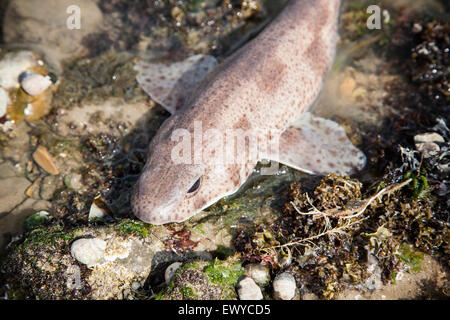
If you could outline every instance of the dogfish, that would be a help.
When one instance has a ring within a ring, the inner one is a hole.
[[[131,205],[134,215],[143,221],[156,225],[185,221],[222,198],[236,192],[252,173],[258,161],[270,161],[270,167],[264,167],[269,175],[280,163],[311,174],[349,174],[364,167],[366,160],[365,155],[351,143],[342,127],[330,120],[314,116],[310,111],[321,90],[334,59],[338,35],[337,31],[340,5],[340,0],[291,0],[275,19],[253,39],[219,64],[214,57],[207,55],[194,55],[184,60],[169,64],[140,61],[136,66],[138,83],[151,98],[172,114],[162,125],[149,144],[145,165],[131,195]]]

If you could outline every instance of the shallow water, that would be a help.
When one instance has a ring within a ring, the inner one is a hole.
[[[4,247],[21,229],[23,219],[39,210],[46,210],[59,217],[73,216],[74,223],[85,220],[94,197],[100,196],[115,216],[129,216],[129,193],[142,167],[147,144],[168,114],[138,89],[130,70],[135,59],[177,60],[195,53],[212,54],[221,60],[249,40],[275,16],[284,1],[267,1],[263,13],[254,13],[250,7],[244,10],[216,10],[215,1],[191,1],[190,12],[176,23],[168,22],[171,16],[176,20],[177,14],[162,0],[148,6],[127,2],[98,0],[108,27],[84,40],[85,59],[62,65],[60,70],[51,64],[44,66],[62,76],[60,86],[53,94],[53,111],[37,120],[28,118],[24,121],[18,117],[13,131],[1,133],[0,158],[0,249]],[[386,96],[386,84],[396,76],[389,72],[379,73],[380,68],[387,63],[374,46],[387,34],[383,29],[370,31],[353,39],[341,39],[335,64],[315,108],[316,114],[342,122],[355,144],[360,145],[364,136],[381,124],[388,111],[383,109],[383,100]],[[298,180],[305,175],[283,166],[276,177],[262,177],[256,172],[237,194],[207,210],[223,224],[235,227],[249,220],[266,218],[261,212],[274,210],[280,189],[292,181]],[[37,145],[46,144],[59,169],[60,175],[49,175],[31,159]],[[438,1],[415,1],[410,11],[444,12],[443,5]],[[393,13],[411,2],[406,0],[380,2]],[[344,13],[352,8],[365,6],[365,1],[347,1]],[[77,128],[70,126],[71,121],[85,118],[86,128]],[[223,209],[228,201],[238,205],[233,209]],[[340,25],[344,35],[352,34],[344,25]],[[370,180],[374,173],[367,173],[365,179]],[[384,28],[390,27],[386,15]],[[249,15],[249,19],[241,19],[242,15]],[[65,87],[65,79],[72,81]],[[114,81],[106,78],[112,74]],[[130,122],[135,127],[127,127]],[[205,2],[203,9],[199,4]]]
[[[148,6],[114,1],[98,1],[104,13],[104,18],[109,28],[85,40],[90,59],[98,59],[107,49],[114,48],[115,54],[125,56],[124,61],[133,57],[160,59],[173,59],[195,53],[211,53],[220,59],[224,58],[254,35],[272,19],[281,8],[283,3],[266,1],[263,13],[252,13],[251,9],[241,10],[252,17],[246,20],[239,20],[239,9],[215,10],[214,1],[206,1],[203,8],[200,1],[191,1],[189,17],[174,24],[166,21],[172,13],[166,3],[158,2]],[[21,220],[29,214],[40,209],[66,205],[60,201],[55,201],[68,186],[55,181],[64,177],[47,177],[48,183],[59,185],[53,197],[38,195],[31,200],[24,193],[24,185],[28,188],[39,180],[46,179],[46,175],[29,161],[36,145],[33,141],[36,133],[48,140],[56,139],[59,151],[66,149],[67,154],[62,152],[65,159],[63,166],[67,177],[83,170],[79,165],[79,161],[83,161],[95,171],[95,161],[87,154],[79,154],[66,145],[84,145],[86,137],[81,134],[60,129],[69,121],[59,117],[54,124],[54,118],[43,118],[40,122],[18,123],[11,137],[4,136],[0,155],[5,174],[0,176],[4,187],[0,198],[2,246],[7,242],[5,235],[11,232],[16,234],[20,229]],[[364,123],[364,127],[377,126],[384,114],[381,100],[385,94],[383,86],[391,78],[390,74],[382,75],[377,74],[377,68],[385,62],[373,50],[371,41],[383,32],[375,29],[356,41],[343,40],[338,49],[336,62],[315,109],[317,114],[330,118],[339,117],[347,121]],[[119,183],[112,186],[114,196],[109,205],[119,214],[124,214],[128,197],[121,198],[124,189],[128,190],[135,180],[141,166],[146,144],[168,114],[156,106],[156,111],[149,111],[151,120],[140,120],[146,124],[132,129],[109,131],[107,126],[97,126],[91,133],[105,132],[114,135],[114,146],[102,147],[102,167],[117,169],[119,163],[136,162],[137,168],[130,168],[130,164],[124,164],[129,172],[123,173]],[[299,175],[289,168],[284,168],[276,178],[267,178],[274,181],[268,184],[282,185],[298,179]],[[444,11],[441,5],[436,1],[415,1],[411,11],[430,10]],[[104,92],[104,98],[99,87],[97,96],[84,102],[84,96],[76,97],[81,104],[90,105],[100,104],[111,96],[111,92]],[[87,114],[89,107],[71,112],[68,118],[91,117],[93,112]],[[111,62],[106,58],[99,66],[89,76],[94,79],[104,77],[104,69],[100,66]],[[391,8],[398,8],[410,3],[407,0],[384,1]],[[98,109],[108,113],[107,117],[123,116],[113,106],[110,113],[103,105]],[[136,97],[124,97],[129,100],[146,101],[147,108],[150,103],[140,92]],[[131,115],[143,113],[132,109],[140,106],[130,106],[124,112]],[[344,8],[363,6],[361,2],[349,1]],[[124,154],[122,146],[131,144],[132,154]],[[55,137],[50,137],[56,124],[60,124]],[[356,57],[359,61],[357,68],[349,67]],[[351,89],[343,88],[343,83],[350,82]],[[210,20],[204,18],[205,12],[214,19]],[[150,133],[146,121],[150,121],[152,127]],[[358,84],[352,84],[356,73]],[[10,190],[17,195],[13,201]],[[366,95],[367,90],[371,90],[371,95]],[[265,188],[262,193],[271,193]],[[64,68],[78,68],[68,65]],[[261,188],[256,182],[254,188]],[[242,191],[235,196],[243,196]],[[64,94],[57,90],[56,95]],[[249,182],[242,189],[248,188]],[[192,34],[198,35],[192,39]],[[251,179],[257,181],[263,178]],[[104,171],[97,174],[104,175]]]

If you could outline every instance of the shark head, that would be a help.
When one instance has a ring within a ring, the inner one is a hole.
[[[180,146],[187,138],[185,137],[181,140],[173,137],[175,132],[172,123],[177,121],[168,118],[168,123],[162,126],[150,144],[146,163],[132,193],[131,202],[134,215],[142,221],[156,225],[174,222],[183,222],[225,196],[234,193],[246,179],[251,172],[246,165],[233,163],[229,165],[219,164],[207,157],[197,164],[192,161],[179,161],[173,154],[178,154]],[[204,149],[211,148],[206,140],[203,145]]]

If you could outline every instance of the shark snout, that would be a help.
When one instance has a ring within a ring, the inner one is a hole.
[[[176,200],[174,200],[163,202],[152,194],[141,194],[137,185],[133,192],[131,199],[131,204],[134,215],[139,219],[144,222],[149,223],[155,225],[160,225],[172,222],[174,222],[175,211],[177,206]]]

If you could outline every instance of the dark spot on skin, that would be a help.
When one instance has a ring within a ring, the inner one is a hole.
[[[245,115],[232,127],[235,129],[241,129],[245,131],[251,129],[251,125],[250,123],[247,119]]]
[[[260,69],[257,85],[259,89],[268,92],[272,92],[280,86],[281,82],[284,77],[287,70],[287,65],[281,61],[274,57],[272,57],[267,53],[262,55],[261,60],[262,58]]]
[[[328,162],[328,164],[330,168],[334,168],[335,166],[335,164],[331,162]]]
[[[330,150],[329,153],[333,156],[337,156],[337,152],[333,150]]]

